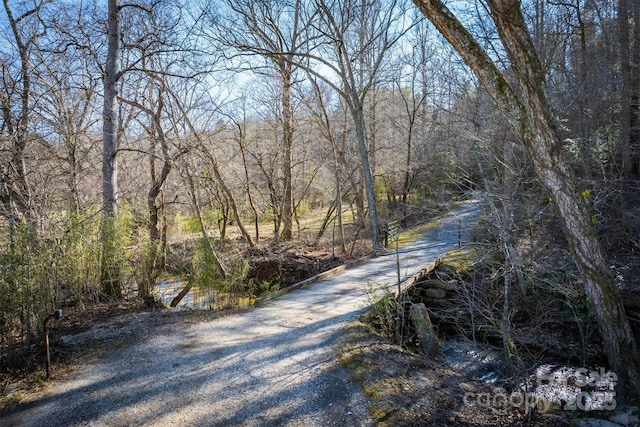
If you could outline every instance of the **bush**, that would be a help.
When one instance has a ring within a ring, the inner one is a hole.
[[[175,227],[179,233],[196,233],[200,232],[200,224],[196,214],[194,213],[182,213],[178,212],[175,217],[174,221]],[[205,227],[217,226],[220,215],[218,209],[203,210],[201,211],[203,223],[204,223]]]
[[[247,274],[249,270],[249,264],[242,259],[237,265],[233,265],[224,279],[215,262],[215,254],[212,247],[208,241],[201,238],[195,245],[192,256],[192,271],[191,280],[196,292],[206,295],[208,307],[211,309],[234,307],[241,305],[248,305],[251,292],[244,283]]]
[[[42,321],[57,308],[76,305],[83,311],[87,303],[98,301],[102,293],[101,285],[102,249],[100,215],[60,213],[49,217],[46,234],[38,238],[26,227],[5,228],[0,230],[0,370],[23,362],[17,351],[21,344],[40,339]],[[116,219],[110,243],[111,252],[108,256],[117,269],[121,283],[130,283],[133,277],[131,264],[128,258],[132,240],[132,216],[126,208]]]

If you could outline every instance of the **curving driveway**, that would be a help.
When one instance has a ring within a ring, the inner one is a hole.
[[[372,287],[397,286],[396,252],[377,257],[302,289],[295,290],[249,312],[193,324],[182,322],[149,327],[131,336],[128,343],[87,362],[76,370],[53,382],[45,391],[33,396],[11,412],[0,414],[0,426],[115,426],[156,425],[160,426],[259,425],[323,426],[334,425],[371,425],[366,398],[358,386],[351,382],[335,357],[334,346],[347,322],[354,319],[372,303],[370,293]],[[458,245],[459,232],[463,242],[478,216],[481,201],[473,200],[464,203],[418,241],[400,250],[401,277],[409,277],[449,249]]]

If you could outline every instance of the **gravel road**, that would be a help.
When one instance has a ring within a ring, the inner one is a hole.
[[[370,293],[372,286],[394,286],[397,280],[395,252],[375,258],[305,288],[296,290],[251,311],[199,323],[171,322],[147,328],[145,318],[135,319],[140,325],[126,343],[85,362],[76,369],[53,381],[44,391],[31,396],[11,412],[0,414],[0,426],[197,426],[228,425],[353,426],[373,424],[368,411],[368,402],[358,385],[352,383],[336,359],[335,345],[348,321],[356,318],[373,302]],[[476,222],[480,201],[468,201],[448,215],[439,226],[411,245],[400,250],[401,275],[406,278],[458,243],[459,233],[464,241],[469,227]]]

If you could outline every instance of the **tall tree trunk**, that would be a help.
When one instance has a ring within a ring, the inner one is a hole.
[[[353,117],[355,124],[355,131],[363,169],[364,176],[370,227],[371,227],[371,235],[372,249],[375,250],[381,245],[378,239],[378,232],[377,228],[378,224],[374,181],[369,158],[369,148],[367,142],[365,121],[362,101],[358,98],[357,94],[353,94],[353,101],[355,106],[352,110]]]
[[[103,117],[103,159],[102,163],[103,219],[102,242],[103,246],[102,275],[101,279],[104,293],[110,297],[121,298],[122,294],[120,279],[120,271],[113,258],[116,252],[115,241],[115,224],[117,212],[117,119],[115,110],[117,91],[118,67],[120,43],[119,8],[119,0],[108,0],[107,36],[108,40],[108,47],[103,79],[104,90]]]
[[[335,165],[335,171],[334,173],[336,181],[336,215],[334,221],[337,220],[338,222],[338,231],[340,243],[340,250],[341,254],[346,253],[346,248],[344,236],[344,232],[342,212],[343,207],[342,204],[343,199],[342,192],[341,171],[339,162],[338,157],[336,151],[336,142],[332,137],[332,149]]]
[[[69,207],[70,211],[79,216],[81,209],[80,201],[79,180],[79,165],[76,156],[75,147],[68,156],[68,166],[70,171],[68,181],[69,193]]]
[[[519,86],[517,92],[478,43],[440,0],[413,0],[448,40],[474,72],[514,130],[520,137],[541,181],[550,192],[559,211],[566,237],[570,244],[574,259],[583,277],[586,294],[590,297],[598,322],[604,348],[607,353],[611,369],[617,374],[627,393],[637,394],[640,389],[640,355],[625,312],[619,291],[615,285],[603,252],[584,202],[575,187],[569,169],[562,159],[562,142],[550,112],[544,92],[544,76],[520,8],[519,0],[488,0],[490,10]]]
[[[620,102],[621,100],[620,123],[620,133],[619,137],[624,175],[631,175],[633,171],[631,160],[630,133],[631,119],[631,109],[630,105],[632,92],[631,87],[630,49],[629,42],[629,18],[628,13],[629,7],[628,0],[619,0],[618,5],[619,56],[621,79]]]
[[[145,298],[149,296],[152,289],[155,285],[156,267],[159,256],[164,253],[164,244],[158,225],[161,206],[158,206],[158,198],[162,193],[162,189],[172,169],[172,160],[169,152],[169,148],[163,128],[162,118],[164,107],[164,96],[166,89],[166,83],[160,79],[160,85],[158,89],[157,102],[155,109],[146,106],[134,100],[123,99],[122,101],[146,113],[150,120],[150,126],[146,129],[150,139],[149,172],[151,180],[151,185],[147,193],[147,197],[149,244],[148,252],[146,256],[145,278],[138,288],[138,293],[141,298]],[[159,175],[156,170],[156,155],[158,143],[162,156],[162,168]],[[154,89],[150,86],[148,100],[154,99]]]
[[[33,44],[36,36],[25,43],[22,33],[18,25],[19,21],[33,13],[37,13],[40,6],[36,6],[33,10],[26,12],[17,18],[13,14],[8,0],[4,0],[4,6],[19,54],[20,60],[20,76],[21,86],[19,91],[20,103],[20,112],[17,117],[13,117],[8,94],[6,101],[7,105],[3,105],[3,113],[5,121],[15,119],[15,126],[10,137],[13,141],[12,154],[5,177],[9,193],[9,200],[15,204],[19,213],[23,216],[33,236],[37,238],[38,220],[33,205],[30,185],[26,169],[24,154],[27,146],[29,130],[30,114],[31,80],[29,50],[29,45]],[[10,221],[14,221],[13,208],[10,208]]]
[[[411,188],[411,162],[413,130],[414,124],[415,114],[410,120],[408,133],[407,140],[405,164],[405,169],[403,186],[402,193],[402,217],[404,218],[407,214],[407,207],[408,195]]]
[[[640,4],[636,1],[631,1],[631,21],[634,27],[629,31],[629,35],[633,34],[633,38],[630,44],[634,45],[630,53],[631,60],[629,81],[630,83],[630,121],[629,136],[630,156],[626,164],[627,174],[635,178],[640,178],[640,21]]]
[[[585,177],[592,178],[592,162],[593,158],[592,154],[591,143],[592,126],[593,115],[589,105],[588,87],[590,86],[590,75],[588,67],[586,25],[583,18],[580,2],[577,2],[575,9],[578,28],[579,40],[578,57],[578,70],[577,105],[580,116],[578,126],[579,143],[581,154],[581,158]]]
[[[162,244],[160,231],[158,227],[160,208],[157,203],[158,197],[161,193],[162,188],[170,173],[172,168],[171,160],[169,157],[168,147],[162,130],[160,126],[160,115],[153,117],[157,138],[161,145],[163,156],[163,165],[160,174],[156,176],[155,169],[155,158],[152,154],[150,161],[152,184],[147,195],[148,217],[148,225],[150,244],[147,262],[146,282],[139,290],[139,296],[142,298],[148,297],[155,283],[156,269],[157,260],[161,253]]]
[[[108,0],[108,18],[107,25],[108,49],[103,78],[104,92],[103,110],[102,114],[103,122],[103,161],[102,165],[103,175],[102,185],[103,195],[103,211],[106,217],[117,212],[117,159],[116,155],[117,149],[117,123],[116,107],[118,68],[120,44],[119,9],[119,0]]]
[[[367,139],[371,169],[372,174],[375,181],[377,165],[376,161],[377,149],[377,129],[378,125],[377,120],[377,87],[373,86],[371,90],[369,100],[367,111],[367,124],[368,126]]]
[[[282,230],[280,238],[284,241],[288,241],[292,239],[293,216],[292,165],[293,125],[293,113],[291,103],[292,75],[292,66],[290,62],[284,62],[281,67],[281,73],[283,85],[282,101],[283,115],[283,162],[282,167],[283,179],[282,222]]]
[[[618,7],[619,53],[621,80],[620,98],[621,102],[620,121],[620,142],[623,170],[624,176],[631,178],[640,178],[640,72],[637,68],[640,64],[640,25],[637,21],[640,17],[640,8],[635,1],[619,0]]]

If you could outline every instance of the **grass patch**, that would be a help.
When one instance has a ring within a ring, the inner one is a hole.
[[[439,217],[430,221],[419,225],[410,229],[400,232],[398,236],[398,245],[403,246],[411,243],[417,240],[423,236],[426,232],[436,227],[442,218]],[[393,242],[388,246],[393,247],[395,242]]]
[[[442,256],[442,263],[457,272],[467,272],[471,270],[479,258],[480,255],[477,248],[471,247],[465,247],[464,249],[452,250]]]
[[[378,335],[369,333],[366,327],[360,322],[353,322],[349,326],[339,345],[340,362],[353,381],[361,387],[369,402],[368,409],[376,426],[412,426],[423,425],[430,426],[453,425],[494,426],[521,426],[526,424],[531,426],[568,425],[565,414],[539,413],[529,420],[526,414],[520,412],[511,407],[501,410],[474,404],[467,404],[465,398],[468,389],[460,386],[464,383],[467,387],[471,387],[477,395],[492,396],[504,392],[482,381],[464,376],[441,361],[418,357],[392,344]]]
[[[431,220],[406,230],[401,231],[398,236],[398,245],[401,246],[409,244],[419,239],[428,231],[436,227],[442,219],[446,217],[450,212],[458,208],[461,204],[461,202],[455,202],[448,207],[448,211],[445,212]],[[390,247],[394,246],[394,243],[390,243]]]
[[[412,387],[412,382],[407,376],[408,372],[413,369],[412,363],[416,360],[413,356],[390,344],[377,335],[370,333],[366,325],[356,322],[351,325],[348,332],[342,340],[340,347],[340,363],[350,376],[354,382],[358,384],[370,401],[369,412],[378,425],[406,425],[414,421],[412,414],[407,413],[406,407],[411,404],[412,398],[409,391]]]
[[[0,410],[2,410],[13,407],[21,402],[23,398],[23,394],[22,390],[18,390],[5,396],[0,397]]]

